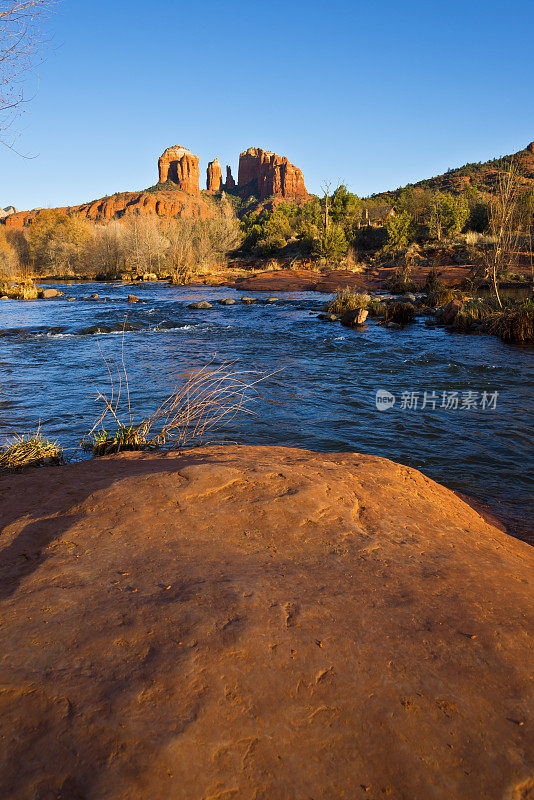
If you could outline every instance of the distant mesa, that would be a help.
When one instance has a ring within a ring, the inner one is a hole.
[[[159,159],[158,163],[159,171],[159,183],[163,184],[169,180],[176,184],[178,189],[191,194],[197,195],[200,193],[199,184],[199,157],[193,154],[187,149],[180,145],[176,145],[166,149]]]

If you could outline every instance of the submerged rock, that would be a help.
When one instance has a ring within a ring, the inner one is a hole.
[[[227,298],[225,299],[220,299],[218,302],[219,304],[224,305],[232,305],[236,304],[236,300],[231,298]]]
[[[340,318],[335,314],[323,312],[317,315],[317,319],[324,321],[336,321]]]
[[[534,770],[534,746],[529,727],[534,702],[531,669],[534,548],[509,536],[455,494],[416,471],[381,458],[350,453],[329,454],[279,447],[203,447],[184,453],[137,453],[0,477],[0,529],[4,529],[0,614],[2,659],[0,797],[16,800],[38,797],[96,798],[273,798],[408,798],[412,800],[499,800],[524,797]]]
[[[130,303],[135,303],[140,302],[140,298],[134,295],[128,295],[127,301]]]

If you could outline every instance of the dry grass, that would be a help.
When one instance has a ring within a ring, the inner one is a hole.
[[[43,437],[38,430],[35,434],[24,435],[15,437],[0,450],[0,470],[16,471],[29,467],[35,467],[62,463],[64,459],[63,452],[57,441],[51,442]]]
[[[124,337],[121,364],[108,360],[101,354],[109,374],[109,386],[107,390],[99,390],[95,400],[102,405],[102,411],[88,435],[81,443],[82,447],[97,456],[129,450],[142,450],[167,446],[178,449],[205,440],[208,433],[213,431],[222,423],[252,412],[249,406],[258,396],[256,386],[270,376],[249,370],[245,371],[233,369],[234,362],[225,362],[216,366],[213,360],[200,368],[183,371],[179,369],[171,370],[166,379],[168,387],[163,399],[152,412],[138,420],[134,419],[130,398],[130,386],[124,360]]]
[[[428,299],[428,305],[433,308],[445,306],[453,300],[461,300],[462,302],[466,300],[466,294],[460,290],[449,288],[442,288],[444,289],[429,294]]]
[[[534,303],[527,301],[518,307],[495,313],[490,319],[486,328],[489,333],[496,335],[505,341],[516,343],[522,343],[534,341]]]
[[[338,290],[333,300],[328,304],[328,313],[342,314],[348,311],[359,309],[366,309],[372,298],[368,294],[356,292],[349,287],[344,288],[346,289]]]
[[[27,280],[23,280],[17,283],[7,280],[0,280],[0,295],[7,295],[10,299],[27,300],[37,299],[38,295],[38,287],[29,279]]]

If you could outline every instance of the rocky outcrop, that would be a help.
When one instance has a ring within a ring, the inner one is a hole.
[[[226,167],[226,177],[225,190],[229,192],[234,192],[236,188],[236,184],[231,172],[231,168],[228,164]]]
[[[176,184],[178,188],[187,193],[198,195],[200,191],[199,186],[199,160],[198,156],[194,155],[187,149],[179,145],[167,148],[159,159],[158,163],[159,171],[159,183],[164,183],[167,181],[171,181]]]
[[[301,170],[289,162],[287,158],[259,148],[250,148],[240,154],[238,180],[238,185],[240,192],[243,196],[256,196],[260,201],[272,197],[295,201],[302,201],[308,198]]]
[[[1,477],[0,628],[1,675],[0,710],[0,797],[12,800],[56,798],[90,800],[231,798],[236,800],[302,798],[382,798],[418,800],[498,800],[531,797],[534,771],[532,655],[534,548],[507,535],[459,497],[417,471],[374,456],[318,453],[286,448],[220,446],[179,453],[135,453]]]
[[[0,208],[0,219],[2,220],[11,215],[15,213],[17,213],[17,209],[13,206],[8,206],[4,208]]]
[[[122,219],[129,216],[153,214],[165,218],[180,218],[180,217],[204,219],[214,216],[214,211],[207,204],[200,195],[191,195],[177,189],[153,192],[123,193],[82,205],[54,209],[60,213],[64,213],[93,222],[108,221]],[[4,224],[8,227],[19,229],[31,224],[42,213],[44,209],[36,209],[31,211],[21,212],[11,215],[5,219]]]
[[[215,160],[208,163],[207,172],[207,191],[214,193],[219,193],[222,188],[222,170],[217,157]]]

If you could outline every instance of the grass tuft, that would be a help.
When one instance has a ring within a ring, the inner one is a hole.
[[[367,309],[372,299],[370,295],[356,292],[349,287],[344,288],[346,289],[338,290],[333,300],[328,304],[328,313],[342,314],[348,311],[359,309]]]
[[[63,451],[59,446],[57,441],[51,442],[44,438],[38,430],[35,434],[24,435],[16,437],[0,450],[0,470],[16,471],[29,467],[36,467],[64,463]]]
[[[83,449],[96,457],[119,453],[126,451],[139,451],[148,449],[150,446],[139,427],[131,426],[118,426],[115,432],[111,433],[102,428],[91,435],[81,443]]]
[[[498,336],[506,342],[520,343],[534,341],[534,303],[531,301],[527,301],[513,309],[506,309],[501,312],[495,313],[489,321],[487,325],[487,332]]]

